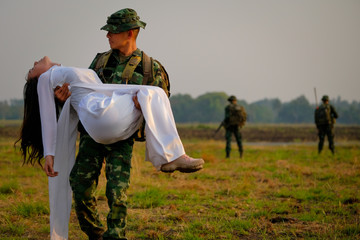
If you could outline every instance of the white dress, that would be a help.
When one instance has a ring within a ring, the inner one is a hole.
[[[54,66],[39,77],[38,91],[44,150],[44,155],[55,155],[54,170],[59,172],[57,177],[49,177],[50,223],[51,239],[68,239],[68,226],[72,200],[72,194],[69,182],[69,175],[75,160],[77,126],[79,119],[91,137],[96,141],[103,144],[108,144],[129,138],[139,127],[145,117],[146,147],[146,160],[151,162],[158,170],[162,164],[176,159],[185,153],[183,146],[177,131],[169,100],[163,90],[158,87],[137,85],[103,84],[93,70],[59,66]],[[58,121],[56,115],[54,97],[54,91],[55,87],[69,82],[72,94],[65,103]],[[133,95],[137,95],[141,110],[136,109],[132,99]]]

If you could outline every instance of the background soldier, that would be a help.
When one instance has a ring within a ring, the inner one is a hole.
[[[334,140],[334,125],[338,116],[337,112],[333,106],[329,104],[329,98],[326,94],[321,99],[323,103],[315,110],[315,121],[318,132],[319,139],[318,148],[318,152],[319,154],[322,150],[324,143],[325,136],[327,136],[329,143],[329,148],[334,155],[334,149],[335,151]]]
[[[243,152],[242,140],[242,136],[240,130],[241,127],[245,124],[246,118],[246,113],[243,107],[238,105],[237,104],[237,100],[235,96],[230,96],[227,100],[231,103],[225,107],[225,118],[223,122],[226,130],[226,135],[225,133],[226,141],[226,158],[230,158],[231,146],[231,142],[232,134],[234,134],[238,147],[239,152],[240,154],[240,158],[242,158]]]

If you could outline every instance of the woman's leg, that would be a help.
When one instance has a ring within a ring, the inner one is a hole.
[[[165,93],[161,88],[155,87],[141,88],[137,94],[142,113],[146,122],[145,131],[146,135],[147,159],[151,161],[154,165],[156,167],[176,159],[185,154],[185,151],[182,143],[177,131],[169,100]]]
[[[189,172],[201,169],[204,162],[202,159],[195,159],[187,157],[185,153],[184,148],[177,131],[169,100],[163,89],[153,86],[133,85],[111,84],[102,84],[93,87],[97,93],[103,93],[108,96],[112,95],[116,92],[115,96],[123,94],[132,95],[136,94],[139,103],[141,107],[141,111],[145,119],[146,124],[145,128],[146,136],[146,160],[151,162],[158,169],[162,168],[163,165],[168,163],[177,161],[175,168],[171,167],[170,171],[183,169],[184,171]],[[122,111],[121,102],[119,102],[119,107],[115,107],[121,111]],[[180,162],[176,160],[181,160]]]
[[[195,159],[186,155],[183,145],[177,131],[175,122],[168,97],[162,89],[157,87],[143,87],[138,91],[137,96],[146,124],[145,128],[146,138],[146,159],[152,163],[157,168],[164,172],[172,172],[176,170],[183,172],[192,172],[200,170],[204,163],[203,159]]]

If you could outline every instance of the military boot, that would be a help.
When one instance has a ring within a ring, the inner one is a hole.
[[[103,237],[101,236],[93,236],[88,238],[90,239],[88,240],[103,240]]]
[[[322,147],[320,146],[318,146],[318,154],[320,154],[322,150]]]

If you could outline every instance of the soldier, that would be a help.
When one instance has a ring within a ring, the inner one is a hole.
[[[134,139],[145,140],[143,128],[138,135],[109,145],[98,144],[87,134],[84,128],[79,126],[80,140],[79,151],[73,168],[70,174],[70,182],[73,192],[76,211],[81,229],[92,239],[126,239],[125,234],[127,212],[126,191],[129,186],[131,161]],[[97,54],[90,66],[97,74],[104,83],[152,85],[161,87],[170,96],[168,76],[165,70],[159,62],[149,57],[137,47],[136,41],[140,28],[145,28],[146,23],[141,21],[136,12],[132,9],[127,8],[113,13],[107,20],[107,24],[100,29],[108,31],[107,36],[111,50]],[[106,175],[107,181],[106,194],[110,211],[107,217],[107,232],[99,220],[96,205],[96,199],[94,195],[97,185],[104,157],[106,161]],[[161,171],[168,172],[179,170],[180,166],[173,161],[161,167]],[[56,91],[54,95],[63,101],[63,95],[69,95],[64,87]],[[181,164],[189,164],[193,159],[185,154]],[[202,168],[201,165],[190,171],[196,171]],[[137,105],[136,98],[134,104]]]
[[[237,100],[235,96],[230,96],[227,100],[231,103],[225,107],[225,113],[224,126],[226,130],[226,136],[225,134],[226,140],[226,158],[230,158],[231,146],[231,142],[232,134],[234,134],[238,147],[238,149],[240,154],[240,158],[242,158],[243,152],[242,140],[242,136],[240,130],[241,127],[245,124],[246,118],[246,114],[244,108],[241,106],[237,105]]]
[[[327,136],[329,143],[329,148],[333,154],[335,153],[334,138],[334,125],[338,116],[337,112],[333,106],[329,104],[329,98],[326,94],[321,99],[323,103],[315,110],[315,121],[318,132],[319,139],[318,148],[318,153],[320,154],[322,150],[324,143],[325,136]]]

